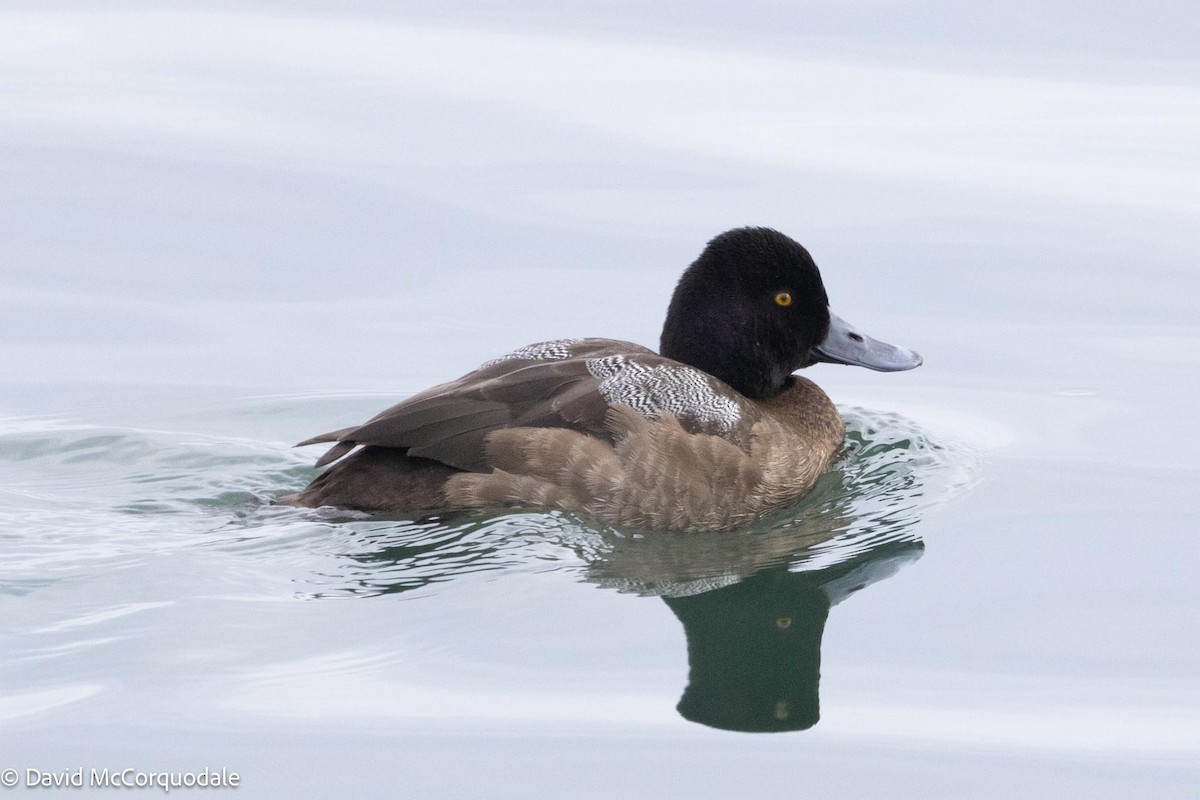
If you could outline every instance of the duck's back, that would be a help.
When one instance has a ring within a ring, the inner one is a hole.
[[[627,405],[645,415],[672,413],[691,432],[723,436],[743,445],[748,441],[749,429],[760,415],[756,407],[720,381],[700,371],[658,355],[638,345],[615,339],[552,340],[524,347],[486,363],[460,378],[425,390],[389,408],[362,425],[314,437],[300,444],[337,442],[317,463],[317,467],[335,462],[357,445],[402,448],[412,456],[431,459],[463,471],[479,472],[491,470],[484,443],[489,434],[501,429],[519,427],[571,429],[612,442],[606,415],[612,406]]]

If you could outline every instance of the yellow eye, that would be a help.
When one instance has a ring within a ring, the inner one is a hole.
[[[774,300],[776,304],[782,307],[786,307],[791,305],[793,301],[793,297],[789,292],[781,291],[774,296]]]

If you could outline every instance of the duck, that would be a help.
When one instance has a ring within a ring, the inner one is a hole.
[[[560,338],[528,345],[491,360],[463,376],[414,394],[363,423],[311,437],[296,445],[331,444],[314,466],[326,468],[303,490],[277,499],[278,503],[311,508],[330,506],[364,512],[411,512],[453,509],[522,507],[580,513],[610,525],[633,530],[718,531],[737,528],[798,501],[809,492],[843,445],[844,423],[833,401],[812,381],[794,373],[817,363],[854,365],[885,372],[909,370],[923,363],[917,352],[871,338],[832,312],[820,272],[808,250],[789,236],[767,227],[740,227],[715,235],[680,277],[669,303],[657,352],[633,343],[605,338]]]

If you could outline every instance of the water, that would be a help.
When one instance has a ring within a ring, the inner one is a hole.
[[[1196,12],[1181,4],[1164,24],[1101,5],[1086,20],[1038,5],[988,20],[932,6],[930,24],[892,20],[882,5],[851,12],[750,4],[734,24],[706,5],[682,21],[650,8],[604,12],[568,5],[272,6],[155,8],[128,2],[102,15],[69,4],[2,11],[0,299],[0,767],[43,772],[237,770],[242,786],[209,796],[298,797],[383,793],[420,797],[774,796],[797,791],[828,797],[1195,797],[1200,743],[1193,495],[1200,465],[1188,434],[1197,410],[1197,123]],[[814,251],[836,311],[871,333],[922,352],[923,368],[894,376],[821,365],[808,372],[838,402],[849,427],[846,448],[810,498],[746,530],[717,536],[639,535],[561,513],[356,518],[268,505],[309,481],[316,452],[290,443],[364,419],[402,397],[533,340],[600,334],[654,345],[673,280],[713,233],[744,223],[777,225]]]

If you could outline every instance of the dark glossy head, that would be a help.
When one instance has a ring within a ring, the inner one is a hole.
[[[818,268],[804,246],[773,229],[749,227],[730,230],[715,237],[679,280],[669,307],[660,343],[660,354],[699,368],[722,380],[749,398],[763,399],[782,391],[790,373],[819,361],[850,364],[888,371],[917,367],[922,361],[915,353],[870,339],[830,313],[828,300]]]

